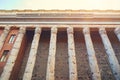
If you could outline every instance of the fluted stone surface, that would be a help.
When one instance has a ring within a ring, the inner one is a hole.
[[[77,67],[76,61],[76,57],[75,53],[76,55],[75,51],[74,38],[74,34],[73,36],[74,30],[73,32],[73,27],[69,27],[67,28],[68,40],[68,52],[69,60],[68,58],[69,66],[69,80],[77,80],[78,79],[77,76]]]
[[[56,50],[56,46],[57,32],[57,28],[56,27],[52,27],[51,30],[51,36],[50,41],[49,54],[48,58],[47,67],[46,80],[54,80],[55,78],[55,70],[54,72],[55,68],[55,60]]]
[[[89,64],[91,69],[92,75],[92,79],[95,80],[101,80],[101,77],[99,69],[97,62],[96,55],[95,57],[95,52],[91,38],[90,33],[90,32],[89,28],[84,28],[83,31],[86,45],[87,49],[88,56],[89,60]]]
[[[8,36],[10,29],[10,27],[8,26],[6,26],[3,32],[0,37],[0,50],[1,50],[5,41],[7,36]]]
[[[105,27],[104,29],[103,27],[99,29],[99,33],[102,39],[102,41],[104,45],[106,51],[106,55],[107,54],[110,65],[111,68],[114,75],[116,79],[116,80],[120,80],[120,66],[117,59],[115,55],[115,53],[112,47],[107,35],[106,32]]]
[[[39,46],[39,41],[41,33],[41,28],[37,27],[36,27],[34,36],[31,47],[29,56],[27,64],[24,75],[23,80],[27,80],[25,79],[30,80],[31,80],[33,71],[35,64],[37,54],[38,44]]]
[[[0,78],[0,80],[9,80],[11,72],[12,72],[16,59],[20,49],[21,43],[23,39],[24,35],[26,31],[26,28],[24,27],[20,27],[20,29],[16,40],[14,44],[9,57],[5,66],[2,74]]]

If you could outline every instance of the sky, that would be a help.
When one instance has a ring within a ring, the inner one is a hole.
[[[0,0],[0,9],[8,10],[15,9],[21,9],[19,10],[28,9],[34,9],[32,10],[44,9],[48,10],[55,9],[63,10],[67,9],[78,10],[82,9],[91,10],[97,9],[102,10],[120,10],[120,0]]]

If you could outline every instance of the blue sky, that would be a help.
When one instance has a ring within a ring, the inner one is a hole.
[[[83,9],[89,9],[87,10],[96,9],[100,9],[104,10],[109,9],[120,10],[120,0],[0,0],[0,9],[10,10],[13,9],[36,9],[34,10],[41,9],[45,9],[49,10],[52,9],[63,9],[61,10],[66,9],[76,9],[74,10]]]
[[[0,9],[11,9],[18,8],[19,7],[21,3],[20,0],[0,0]],[[21,0],[21,1],[22,1],[23,0]]]

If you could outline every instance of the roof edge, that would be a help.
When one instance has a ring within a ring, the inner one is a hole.
[[[84,9],[78,10],[74,10],[70,9],[60,10],[55,9],[47,10],[43,9],[37,10],[28,9],[20,10],[15,9],[11,10],[0,10],[0,12],[116,12],[120,13],[120,10],[82,10]]]

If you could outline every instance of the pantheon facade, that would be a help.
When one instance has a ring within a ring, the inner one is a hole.
[[[120,80],[120,10],[0,10],[0,80]]]

